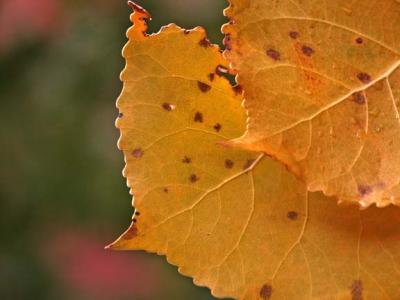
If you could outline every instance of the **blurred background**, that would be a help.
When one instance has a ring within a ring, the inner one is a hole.
[[[169,265],[163,257],[137,252],[118,252],[104,251],[103,247],[115,239],[129,224],[132,213],[131,200],[122,175],[123,157],[115,145],[119,135],[113,124],[116,117],[115,101],[121,89],[119,74],[124,65],[120,50],[126,41],[125,32],[130,25],[129,18],[131,11],[124,0],[0,0],[0,210],[0,300],[37,299],[112,300],[194,299],[213,299],[207,289],[195,287],[190,279],[179,275],[176,268]],[[157,31],[161,26],[171,22],[190,28],[201,25],[207,29],[211,41],[221,44],[220,26],[226,22],[221,10],[228,5],[225,0],[138,0],[153,16],[149,31]]]

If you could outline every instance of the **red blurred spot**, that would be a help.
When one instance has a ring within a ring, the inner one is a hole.
[[[46,256],[45,258],[61,281],[74,292],[88,296],[91,299],[120,299],[129,296],[143,297],[147,299],[156,299],[160,296],[157,292],[160,286],[160,282],[158,274],[159,270],[147,261],[144,261],[142,255],[132,252],[120,252],[104,250],[104,243],[95,239],[93,236],[70,232],[71,233],[60,233],[49,242],[45,250]]]
[[[62,22],[61,9],[59,0],[37,0],[33,1],[25,0],[2,0],[0,3],[0,48],[3,48],[13,42],[20,37],[29,38],[36,36],[47,36],[50,34],[56,34]]]

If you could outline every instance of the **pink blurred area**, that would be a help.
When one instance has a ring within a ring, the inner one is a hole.
[[[40,39],[44,39],[59,35],[69,19],[68,12],[70,11],[69,7],[75,5],[74,2],[59,0],[0,0],[0,50],[9,48],[15,43],[21,40]],[[104,0],[89,0],[84,4],[90,6],[98,13],[109,13],[122,4],[118,1]]]
[[[63,22],[61,6],[61,1],[57,0],[36,0],[32,1],[28,0],[2,0],[0,3],[0,48],[6,47],[20,38],[28,38],[33,35],[43,37],[57,33],[55,29],[59,28]]]
[[[44,259],[61,282],[65,286],[76,295],[90,299],[126,299],[129,295],[132,300],[132,296],[144,299],[158,299],[159,295],[156,291],[161,289],[162,283],[160,279],[160,270],[154,265],[150,263],[139,254],[117,252],[108,250],[104,250],[104,245],[101,238],[97,238],[93,235],[89,233],[75,232],[71,231],[67,232],[59,232],[50,238],[49,242],[45,244],[45,248],[42,252],[44,255]]]

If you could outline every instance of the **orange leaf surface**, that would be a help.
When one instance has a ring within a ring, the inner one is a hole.
[[[399,118],[400,92],[400,2],[394,0],[360,1],[334,0],[330,1],[294,0],[273,1],[269,0],[230,0],[231,6],[225,13],[232,21],[222,29],[226,35],[225,43],[227,47],[225,54],[238,74],[238,82],[243,86],[245,93],[245,104],[249,117],[247,133],[232,143],[252,150],[265,152],[285,163],[291,171],[305,180],[310,191],[323,191],[327,196],[335,195],[342,201],[359,202],[364,208],[375,202],[378,206],[385,206],[391,203],[399,205],[400,157],[400,122]]]
[[[122,52],[128,64],[121,75],[125,85],[117,103],[120,112],[117,125],[121,132],[119,147],[124,153],[126,164],[124,173],[134,198],[135,213],[130,228],[108,248],[122,250],[144,250],[166,256],[169,262],[178,266],[181,273],[193,277],[196,284],[209,287],[215,296],[251,300],[284,299],[400,299],[400,208],[392,207],[380,209],[374,207],[362,212],[356,207],[338,207],[335,202],[319,193],[308,193],[306,186],[280,164],[261,154],[238,149],[220,147],[216,142],[229,140],[245,131],[246,114],[240,104],[241,97],[224,77],[214,73],[217,67],[227,65],[217,47],[209,44],[201,27],[188,32],[174,25],[165,26],[159,33],[147,37],[145,21],[150,15],[138,6],[131,18],[135,25],[128,32],[129,41]]]

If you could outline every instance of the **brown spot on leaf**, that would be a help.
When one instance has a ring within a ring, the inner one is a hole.
[[[351,290],[352,300],[363,300],[363,294],[362,296],[363,290],[363,285],[361,280],[356,280],[352,283],[351,288]]]
[[[175,106],[169,103],[163,103],[162,106],[163,109],[167,111],[171,111],[176,108],[175,107]]]
[[[295,219],[296,221],[298,217],[298,213],[295,211],[289,211],[287,214],[287,218],[294,221]]]
[[[139,211],[135,211],[135,215],[138,216],[140,215],[140,212]]]
[[[214,73],[210,73],[209,75],[209,79],[210,81],[214,81],[215,75]]]
[[[225,162],[225,168],[230,169],[232,169],[234,165],[234,162],[232,160],[228,159],[226,159]]]
[[[206,37],[204,38],[199,41],[199,45],[206,48],[211,46],[211,42]]]
[[[186,164],[190,164],[191,162],[191,158],[190,158],[186,156],[182,159],[182,162]]]
[[[267,300],[270,299],[270,298],[272,294],[272,286],[267,284],[263,285],[263,286],[260,291],[260,296],[263,300]]]
[[[197,122],[202,123],[203,121],[203,117],[202,113],[198,112],[196,112],[194,117],[194,121]]]
[[[217,123],[216,123],[213,128],[214,128],[215,131],[218,132],[220,131],[222,127],[221,124]]]
[[[359,92],[352,95],[354,96],[352,97],[354,102],[361,105],[365,104],[366,101],[364,96],[363,93]]]
[[[301,66],[303,70],[300,70],[300,74],[304,83],[304,88],[307,94],[311,95],[315,95],[319,94],[322,87],[321,85],[322,83],[321,78],[314,71],[310,71],[315,69],[314,61],[308,56],[304,54],[304,45],[298,42],[294,42],[294,48],[297,54],[292,57],[295,59],[296,64]]]
[[[303,54],[309,57],[313,55],[314,53],[314,51],[311,47],[304,45],[303,44],[302,49]]]
[[[196,174],[191,174],[189,178],[190,182],[194,183],[198,181],[199,179]]]
[[[137,148],[132,151],[132,155],[136,158],[141,158],[143,155],[143,150],[141,148]]]
[[[372,187],[367,185],[359,185],[358,187],[358,191],[361,197],[363,197],[369,194],[373,191]]]
[[[280,60],[281,57],[280,53],[276,50],[271,48],[266,51],[267,56],[268,56],[272,59],[276,61],[279,60]]]
[[[127,231],[123,234],[122,239],[127,240],[129,240],[135,237],[136,235],[137,237],[137,229],[135,224],[133,223],[131,223],[131,224]]]
[[[363,83],[369,83],[371,80],[371,76],[368,74],[364,72],[360,72],[362,73],[357,74],[357,78]]]
[[[225,49],[229,51],[232,50],[232,47],[230,34],[226,34],[223,40],[223,43],[225,47]]]
[[[133,222],[136,223],[137,221],[137,219],[133,219]]]
[[[163,190],[166,194],[167,193],[169,192],[168,188],[164,188]]]
[[[378,189],[383,190],[387,187],[386,186],[383,182],[380,182],[374,186]]]
[[[183,32],[184,34],[188,34],[192,31],[190,30],[188,30],[186,28]]]
[[[356,38],[355,42],[358,44],[363,44],[364,40],[363,42],[363,38],[359,37],[357,38]]]
[[[198,81],[198,86],[201,91],[205,93],[206,92],[208,92],[211,88],[211,86],[207,84],[200,81]]]
[[[289,36],[293,39],[297,39],[300,35],[298,32],[294,31],[290,31],[289,34]]]
[[[237,94],[242,94],[243,89],[241,85],[235,85],[233,88],[233,90],[235,93],[235,94],[239,95]]]
[[[118,118],[122,118],[123,117],[123,113],[119,113],[118,116]]]
[[[243,170],[247,170],[248,169],[254,164],[255,160],[253,159],[248,159],[244,165],[243,168]]]

